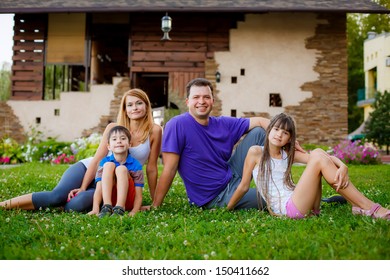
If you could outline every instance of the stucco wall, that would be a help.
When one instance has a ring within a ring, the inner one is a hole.
[[[281,112],[286,112],[292,115],[296,120],[299,139],[302,143],[308,143],[334,145],[347,136],[348,127],[347,118],[347,76],[346,23],[345,14],[287,13],[283,14],[272,13],[258,15],[248,14],[243,22],[239,22],[237,29],[231,30],[231,38],[230,51],[216,53],[216,61],[222,77],[217,86],[222,104],[222,114],[230,115],[232,109],[237,110],[237,116],[248,116],[259,115],[271,117]],[[282,100],[282,107],[269,107],[269,93],[279,93]],[[232,84],[232,77],[237,77],[237,84]],[[245,75],[241,75],[241,69],[245,70]]]
[[[119,80],[114,79],[114,85],[93,85],[90,92],[71,92],[61,93],[61,100],[49,101],[8,101],[7,104],[12,107],[14,114],[18,117],[25,132],[31,131],[31,126],[43,132],[46,137],[55,137],[59,141],[72,141],[77,138],[81,137],[84,130],[97,125],[102,115],[108,115],[110,112],[110,102],[114,97],[114,87]],[[40,118],[41,124],[36,124],[36,118]],[[55,110],[59,110],[59,115],[55,116]]]
[[[306,98],[311,96],[311,92],[304,92],[300,87],[304,82],[318,79],[318,74],[313,70],[316,60],[316,51],[305,49],[305,39],[315,34],[315,28],[318,22],[315,14],[268,14],[260,15],[248,14],[244,22],[240,22],[236,29],[231,30],[230,37],[230,52],[217,52],[215,55],[221,75],[221,82],[216,85],[220,93],[219,97],[222,101],[222,115],[229,115],[232,109],[237,110],[237,116],[242,116],[247,111],[266,112],[272,116],[283,111],[282,107],[269,107],[269,93],[279,93],[282,99],[283,106],[296,105]],[[232,85],[231,78],[237,76],[237,83]],[[241,77],[241,69],[245,69],[245,75]]]

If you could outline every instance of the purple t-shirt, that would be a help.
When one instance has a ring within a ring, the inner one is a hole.
[[[229,167],[228,162],[234,146],[244,133],[248,132],[249,126],[249,119],[245,118],[239,118],[220,116],[222,117],[210,117],[208,126],[200,125],[188,112],[171,119],[166,125],[164,131],[162,145],[162,152],[170,152],[180,155],[178,171],[185,185],[189,202],[199,206],[203,206],[217,196],[227,185],[231,179],[232,173]]]

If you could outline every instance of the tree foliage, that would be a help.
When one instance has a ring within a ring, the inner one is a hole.
[[[6,101],[8,100],[10,96],[11,86],[11,72],[8,68],[10,67],[6,64],[8,63],[3,63],[2,67],[0,70],[0,101]]]
[[[386,91],[383,93],[378,92],[373,105],[374,111],[371,112],[368,120],[365,127],[366,138],[379,146],[386,146],[386,151],[389,155],[390,137],[390,93]]]
[[[363,121],[363,109],[357,107],[357,90],[364,87],[364,69],[363,65],[364,57],[363,59],[364,42],[367,38],[367,34],[372,31],[377,33],[388,32],[390,31],[390,14],[347,14],[347,35],[348,43],[347,47],[348,55],[348,122],[349,132],[354,131]],[[375,2],[389,9],[390,9],[390,0],[378,0],[373,2]]]

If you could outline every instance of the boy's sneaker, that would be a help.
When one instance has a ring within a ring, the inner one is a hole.
[[[107,217],[112,215],[113,210],[112,206],[108,204],[104,204],[98,216],[100,218]]]
[[[115,206],[112,210],[112,215],[115,216],[124,216],[125,212],[125,209],[123,207],[119,206]]]

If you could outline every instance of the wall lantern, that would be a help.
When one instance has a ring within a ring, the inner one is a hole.
[[[218,84],[221,80],[221,74],[218,70],[215,74],[216,81]]]
[[[166,14],[161,20],[161,29],[164,33],[163,37],[160,39],[164,41],[168,40],[172,40],[171,39],[169,36],[169,32],[171,31],[172,27],[172,21],[171,17],[169,17],[167,13]]]

